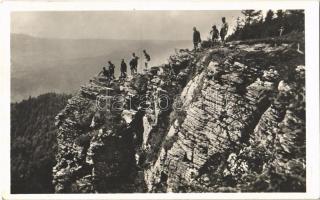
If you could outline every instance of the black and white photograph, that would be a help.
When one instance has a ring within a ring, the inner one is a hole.
[[[306,25],[307,10],[301,9],[262,7],[258,9],[244,9],[154,10],[150,9],[112,10],[20,10],[10,12],[10,126],[10,194],[85,194],[214,193],[306,193],[309,186],[307,176],[307,140],[318,139],[314,130],[306,127],[310,119],[306,113],[307,103],[306,90],[315,90],[306,84],[310,61],[306,61]],[[315,152],[315,159],[319,159],[319,152]],[[311,131],[311,138],[306,135]]]

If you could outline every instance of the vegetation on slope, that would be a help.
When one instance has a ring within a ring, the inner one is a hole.
[[[19,103],[15,103],[11,104],[11,193],[52,193],[54,192],[52,184],[52,167],[55,163],[55,153],[57,148],[56,135],[56,128],[54,124],[54,119],[58,112],[64,108],[70,96],[52,93],[47,93],[34,98],[30,98]]]
[[[280,31],[282,32],[281,35],[284,35],[293,32],[304,32],[304,10],[278,10],[275,12],[271,10],[267,11],[266,15],[263,19],[262,11],[250,10],[243,10],[242,13],[245,19],[241,20],[238,18],[236,26],[233,33],[228,37],[228,40],[242,40],[263,38],[270,37],[280,36]]]

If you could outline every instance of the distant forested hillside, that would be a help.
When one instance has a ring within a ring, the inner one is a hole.
[[[15,103],[11,104],[11,186],[11,193],[51,193],[54,191],[52,185],[52,167],[55,163],[55,152],[57,148],[56,135],[56,128],[54,125],[54,119],[58,112],[64,108],[70,95],[66,95],[51,93],[47,93],[34,98],[30,98],[19,103]]]

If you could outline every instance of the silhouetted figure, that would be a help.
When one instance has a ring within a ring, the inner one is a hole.
[[[129,63],[131,72],[131,75],[134,75],[134,59],[131,59]]]
[[[197,27],[193,27],[193,32],[194,30],[193,35],[193,39],[194,49],[197,50],[198,48],[199,43],[201,43],[201,39],[200,32],[195,28]]]
[[[228,29],[228,23],[226,22],[226,18],[224,17],[222,17],[222,23],[223,23],[221,28],[220,33],[221,40],[224,45],[225,42],[225,36],[227,35]]]
[[[127,65],[124,61],[124,59],[122,59],[120,69],[121,73],[120,78],[126,78],[127,69]]]
[[[218,41],[219,35],[219,31],[216,27],[216,25],[213,25],[212,27],[212,31],[211,29],[210,34],[212,34],[212,45],[216,42]]]
[[[110,61],[108,61],[109,65],[109,71],[110,79],[115,79],[114,73],[115,65]]]
[[[279,30],[279,36],[282,36],[284,29],[284,27],[282,25]]]
[[[150,56],[146,51],[147,50],[143,50],[143,51],[145,58],[145,66],[146,70],[148,67],[148,63],[149,63],[151,59]]]
[[[131,75],[135,75],[133,74],[137,73],[138,59],[140,58],[136,56],[134,52],[132,55],[133,56],[129,64],[130,64],[131,74]]]
[[[101,72],[100,71],[98,75],[100,76],[101,74],[109,79],[109,72],[104,66],[103,69]]]

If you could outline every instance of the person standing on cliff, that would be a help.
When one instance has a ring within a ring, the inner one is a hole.
[[[130,64],[131,74],[132,75],[136,73],[137,73],[138,61],[139,57],[136,56],[134,52],[132,55],[133,56],[129,64]]]
[[[121,73],[120,78],[126,78],[127,66],[127,65],[124,61],[124,59],[122,59],[120,69]]]
[[[228,23],[226,22],[226,18],[224,17],[222,17],[222,23],[223,23],[221,28],[220,33],[221,40],[224,45],[225,42],[225,36],[227,35],[228,29]]]
[[[145,58],[145,66],[146,70],[148,67],[148,63],[149,63],[151,59],[150,56],[146,51],[147,50],[143,50],[143,51]]]
[[[131,72],[132,77],[134,74],[134,59],[132,58],[129,63]]]
[[[279,36],[282,36],[283,35],[284,27],[282,26],[280,26],[279,32]]]
[[[193,34],[193,38],[194,50],[197,50],[198,48],[199,43],[201,43],[201,39],[200,32],[195,28],[197,27],[193,27],[193,32],[194,30]]]
[[[217,41],[219,37],[219,31],[216,27],[216,25],[213,25],[212,27],[212,31],[211,29],[210,34],[212,34],[212,47],[214,43],[217,42]]]
[[[110,61],[108,61],[109,65],[109,71],[110,79],[115,79],[114,73],[115,65]]]

